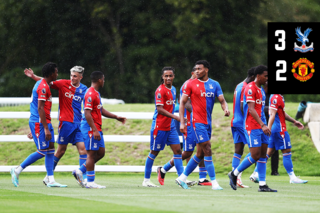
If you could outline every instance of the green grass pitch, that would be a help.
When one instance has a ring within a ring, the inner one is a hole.
[[[289,184],[289,178],[286,174],[278,177],[271,176],[267,176],[267,181],[270,187],[278,190],[278,193],[258,193],[258,185],[249,181],[249,175],[243,174],[243,183],[252,187],[248,189],[239,189],[235,191],[230,188],[228,179],[226,175],[218,174],[217,179],[219,183],[225,190],[219,191],[213,191],[209,186],[195,186],[190,190],[184,190],[178,187],[174,182],[177,174],[171,173],[167,174],[165,181],[165,185],[158,188],[146,188],[141,186],[143,173],[96,173],[96,182],[108,187],[105,189],[85,189],[79,187],[70,173],[56,173],[55,178],[59,183],[68,184],[68,188],[47,188],[41,183],[45,173],[22,173],[20,177],[20,186],[16,188],[12,185],[9,173],[0,173],[0,212],[103,212],[243,212],[247,213],[252,212],[300,212],[319,212],[320,206],[320,190],[319,177],[300,177],[303,179],[308,179],[309,183],[302,185],[297,185]],[[198,180],[198,174],[193,174],[187,179],[194,180]],[[153,182],[159,185],[156,179],[156,175],[154,172],[151,178]]]

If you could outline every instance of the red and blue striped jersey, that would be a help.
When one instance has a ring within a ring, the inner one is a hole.
[[[271,132],[284,132],[288,130],[286,130],[285,113],[285,102],[284,97],[280,94],[273,94],[270,96],[269,109],[273,109],[277,111],[274,122],[272,126]]]
[[[193,124],[198,123],[206,124],[211,125],[212,121],[212,112],[214,105],[215,97],[220,97],[223,93],[219,83],[209,78],[206,82],[202,81],[198,79],[191,80],[184,86],[183,90],[183,94],[189,96],[191,101],[193,112],[192,120]]]
[[[171,127],[175,126],[175,124],[172,118],[163,115],[158,113],[157,109],[157,105],[162,105],[165,110],[173,114],[174,114],[176,95],[176,90],[174,86],[171,87],[171,89],[167,88],[164,84],[161,84],[157,89],[155,92],[155,110],[153,118],[152,129],[157,129],[163,131],[167,131],[171,130]]]
[[[262,99],[263,99],[261,90],[260,88],[256,86],[255,82],[253,81],[246,86],[243,99],[244,101],[244,112],[245,118],[244,116],[245,125],[245,129],[248,130],[257,129],[261,129],[261,127],[249,112],[248,107],[248,102],[254,102],[255,104],[255,109],[259,117],[260,118],[261,118],[262,110]]]
[[[52,97],[51,93],[50,88],[45,79],[40,79],[42,80],[37,81],[32,91],[31,101],[30,106],[30,111],[31,115],[29,121],[30,122],[38,122],[42,123],[38,112],[38,100],[45,101],[44,109],[47,123],[51,123],[51,117],[50,112],[51,114],[52,101]]]
[[[244,115],[242,114],[240,106],[243,101],[243,98],[244,90],[247,84],[246,82],[240,82],[236,87],[234,92],[233,105],[233,116],[231,122],[231,127],[244,127],[243,123],[244,117]]]
[[[91,111],[91,115],[95,125],[98,131],[102,131],[101,127],[102,125],[102,110],[103,104],[102,106],[101,100],[100,93],[97,91],[92,87],[91,87],[89,88],[88,88],[84,98],[84,109],[90,109]],[[83,119],[82,122],[87,122],[85,118],[85,115],[83,115]]]
[[[77,87],[73,86],[71,80],[56,80],[58,81],[51,82],[51,88],[55,89],[59,91],[59,112],[58,119],[61,121],[65,121],[75,123],[80,123],[81,121],[82,114],[81,113],[81,104],[87,89],[87,86],[84,85],[80,83],[81,84]]]

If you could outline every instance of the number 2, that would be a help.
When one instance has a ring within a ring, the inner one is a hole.
[[[279,41],[281,45],[277,44],[276,43],[275,48],[277,51],[281,51],[285,50],[285,31],[283,30],[276,30],[275,32],[275,36],[277,36],[281,35],[281,37],[277,40]]]
[[[286,61],[282,60],[278,60],[276,63],[276,67],[280,67],[282,64],[282,69],[278,69],[276,72],[276,81],[285,81],[288,79],[285,77],[281,77],[280,74],[282,73],[286,73],[287,69],[287,65]]]

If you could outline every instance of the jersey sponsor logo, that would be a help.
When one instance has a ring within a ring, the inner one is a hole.
[[[171,105],[175,104],[175,100],[167,100],[166,103],[167,105]]]
[[[104,106],[100,104],[98,106],[97,104],[97,109],[100,109]]]
[[[259,144],[257,140],[258,139],[254,139],[254,145],[255,145]]]
[[[277,104],[277,100],[275,99],[273,99],[272,103],[275,104]]]
[[[314,63],[305,58],[300,58],[300,59],[293,63],[292,68],[292,72],[295,78],[300,81],[303,82],[304,82],[312,78],[313,74],[315,71],[314,67]],[[308,72],[308,67],[311,69],[309,75]],[[298,68],[298,73],[296,73],[296,68]]]
[[[158,99],[162,98],[161,97],[161,93],[158,93],[157,96]]]
[[[297,45],[295,41],[294,46],[294,51],[296,52],[298,51],[302,53],[311,52],[313,52],[314,48],[313,47],[313,42],[308,46],[307,47],[306,42],[309,42],[308,36],[309,34],[312,30],[311,28],[307,28],[302,35],[301,28],[302,27],[298,27],[294,30],[296,31],[296,35],[298,36],[297,41],[302,43],[302,45],[300,46]]]
[[[44,88],[40,91],[44,94],[46,93],[46,89]]]
[[[209,92],[205,93],[207,92],[202,92],[202,90],[200,90],[201,97],[214,97],[214,93],[213,92]]]
[[[259,104],[264,104],[264,102],[260,99],[256,99],[256,103]]]
[[[65,94],[66,97],[70,98],[79,102],[81,102],[81,100],[82,100],[80,96],[77,96],[73,94],[70,92],[68,93],[67,91]],[[88,100],[90,98],[89,96]]]
[[[250,88],[248,91],[248,95],[252,95],[252,90]]]

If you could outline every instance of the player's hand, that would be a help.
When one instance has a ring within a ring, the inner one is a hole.
[[[125,123],[127,119],[128,118],[117,116],[116,119],[117,120],[123,124],[125,124]]]
[[[186,127],[184,123],[180,123],[180,132],[184,134],[186,134],[186,128],[184,127]]]
[[[31,68],[27,69],[27,67],[24,71],[25,75],[31,78],[33,77],[34,73],[32,69]]]
[[[47,127],[47,130],[45,127],[44,131],[45,129],[45,140],[47,141],[51,140],[52,136],[50,131]]]
[[[174,119],[178,121],[179,123],[180,121],[180,117],[175,115],[174,114]]]
[[[272,135],[271,134],[271,132],[269,128],[267,127],[269,126],[263,125],[262,128],[262,130],[264,133],[265,134],[268,136]]]
[[[93,131],[93,133],[94,139],[100,141],[101,139],[101,137],[99,131],[95,130],[97,131]]]
[[[293,124],[297,127],[299,128],[297,129],[303,129],[304,127],[304,125],[298,121],[295,121]]]
[[[28,135],[27,133],[27,137],[30,139],[34,139],[33,138],[31,131]]]
[[[185,116],[184,119],[185,124],[189,123],[188,122],[188,120]]]
[[[223,116],[229,117],[230,113],[231,112],[227,109],[224,110],[225,115]]]

